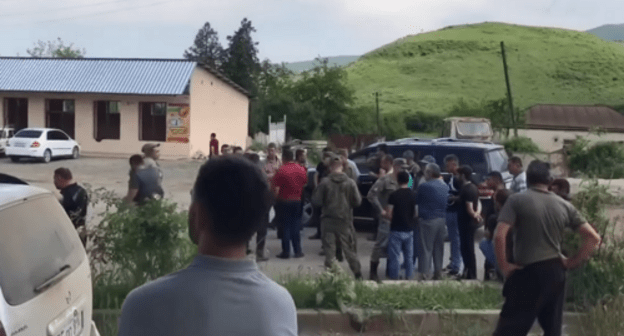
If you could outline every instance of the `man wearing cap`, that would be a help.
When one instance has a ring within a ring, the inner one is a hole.
[[[362,279],[361,266],[356,253],[356,241],[353,228],[353,209],[361,204],[361,196],[354,180],[350,178],[343,172],[344,160],[337,154],[329,153],[329,163],[330,174],[323,179],[313,195],[312,200],[313,206],[322,207],[321,216],[322,242],[325,258],[325,266],[330,268],[333,263],[338,244],[340,244],[351,269],[357,279]]]
[[[159,148],[160,144],[149,143],[151,144],[145,144],[142,148],[142,152],[144,153],[143,164],[144,168],[150,168],[152,167],[158,170],[158,183],[162,188],[163,175],[162,171],[157,161],[160,157],[160,152]]]
[[[386,175],[378,179],[373,185],[368,193],[367,198],[375,210],[379,215],[379,223],[376,240],[371,256],[370,273],[370,279],[378,281],[377,269],[379,264],[379,260],[387,255],[387,250],[390,227],[390,221],[387,217],[386,209],[390,195],[399,188],[397,177],[398,173],[405,170],[407,166],[406,162],[403,158],[395,159],[390,155],[385,155],[382,159],[382,166],[386,167],[390,170]]]

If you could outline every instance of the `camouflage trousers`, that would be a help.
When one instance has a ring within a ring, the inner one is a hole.
[[[351,270],[355,274],[361,273],[361,265],[359,260],[357,257],[357,248],[355,232],[353,224],[344,222],[340,223],[336,223],[336,221],[322,219],[321,223],[322,231],[322,244],[325,255],[325,266],[330,268],[335,259],[336,251],[338,243],[342,248],[343,252]]]

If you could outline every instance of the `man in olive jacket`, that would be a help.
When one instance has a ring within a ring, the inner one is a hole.
[[[356,183],[343,172],[343,163],[341,158],[335,154],[331,154],[330,175],[322,181],[314,193],[312,198],[312,202],[314,206],[322,207],[321,225],[322,229],[322,243],[325,254],[325,267],[331,267],[336,254],[336,249],[337,241],[340,241],[343,251],[351,269],[357,279],[362,279],[361,269],[361,265],[357,257],[355,235],[353,235],[353,208],[358,207],[361,203],[362,199],[358,189]]]

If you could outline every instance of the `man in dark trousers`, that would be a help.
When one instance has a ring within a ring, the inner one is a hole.
[[[81,240],[84,246],[86,243],[86,231],[85,233],[87,211],[89,200],[88,195],[85,189],[74,181],[71,171],[67,168],[59,168],[55,170],[53,178],[55,187],[59,190],[62,196],[61,203],[72,222],[74,226],[78,231]]]
[[[460,193],[456,200],[459,204],[458,213],[458,224],[460,240],[460,248],[462,257],[465,267],[463,279],[473,280],[477,279],[476,266],[475,244],[474,237],[477,227],[476,223],[481,222],[481,204],[479,198],[479,194],[477,186],[473,183],[472,178],[473,171],[470,166],[464,165],[457,170],[458,174],[458,179],[462,185]]]
[[[566,270],[576,268],[589,259],[602,238],[572,205],[547,189],[552,180],[549,163],[536,160],[529,165],[526,173],[529,190],[514,194],[509,197],[498,218],[499,223],[496,229],[495,237],[496,259],[506,280],[503,290],[505,301],[494,335],[514,336],[527,334],[537,318],[546,336],[561,336],[563,307],[565,296]],[[563,257],[561,247],[566,227],[580,233],[582,243],[578,254],[570,258]],[[509,263],[506,254],[506,235],[514,227],[514,263]]]
[[[216,133],[212,133],[211,136],[210,145],[210,149],[209,158],[211,158],[215,157],[219,155],[219,142],[216,137]]]
[[[294,152],[289,148],[284,148],[282,155],[283,164],[274,175],[272,181],[272,188],[277,200],[275,207],[276,215],[283,230],[282,237],[282,252],[277,257],[282,259],[286,259],[290,258],[290,247],[292,242],[295,258],[300,258],[304,256],[302,252],[300,237],[300,229],[302,213],[301,210],[301,198],[303,193],[303,189],[307,183],[307,171],[300,165],[294,161]]]
[[[452,200],[454,197],[458,196],[461,189],[461,185],[459,181],[456,177],[459,166],[459,160],[457,156],[453,154],[449,154],[444,159],[445,171],[450,174],[445,181],[449,185],[450,193],[449,203],[447,209],[447,224],[448,238],[450,242],[451,250],[450,263],[446,268],[448,274],[454,276],[460,274],[462,263],[462,259],[460,247],[460,241],[458,225],[458,219],[459,203]]]
[[[328,177],[323,180],[315,191],[312,200],[314,205],[322,208],[321,220],[323,249],[325,253],[325,266],[329,268],[332,266],[338,242],[341,246],[351,269],[357,279],[362,279],[361,269],[361,265],[357,257],[356,239],[353,233],[353,209],[357,207],[361,204],[362,199],[358,189],[356,183],[343,172],[344,165],[342,158],[334,154],[330,154],[330,173]]]

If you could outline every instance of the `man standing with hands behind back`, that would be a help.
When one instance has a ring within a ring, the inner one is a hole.
[[[495,236],[496,259],[506,280],[503,290],[505,301],[494,335],[527,335],[536,318],[544,331],[544,335],[553,336],[561,335],[563,306],[565,297],[566,270],[576,268],[589,259],[601,240],[598,234],[573,205],[548,190],[551,179],[549,163],[536,160],[529,165],[526,175],[529,187],[528,191],[510,195],[499,216]],[[566,227],[572,229],[580,234],[582,242],[578,254],[571,258],[565,258],[562,254],[561,247]],[[508,262],[506,250],[506,236],[511,228],[515,228],[514,237],[514,265]]]

